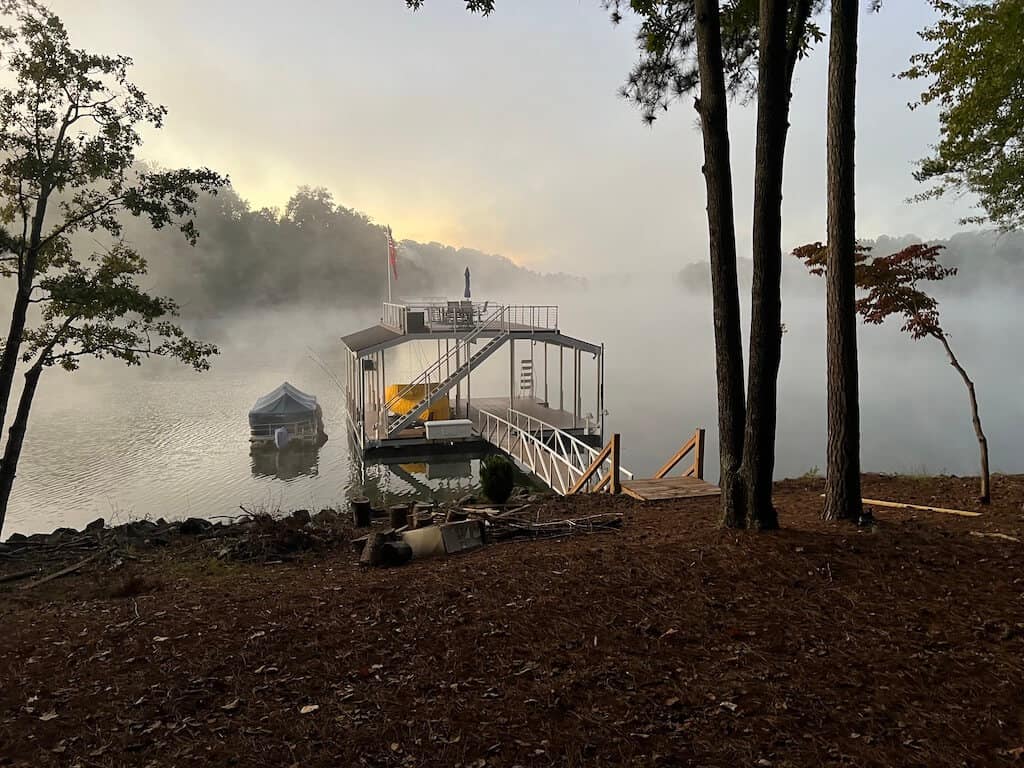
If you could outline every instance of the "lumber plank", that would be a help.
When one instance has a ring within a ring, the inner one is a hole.
[[[863,498],[861,500],[863,504],[887,508],[913,510],[929,511],[939,513],[968,517],[979,517],[983,514],[978,512],[945,508],[932,506]],[[819,495],[824,499],[824,494]]]

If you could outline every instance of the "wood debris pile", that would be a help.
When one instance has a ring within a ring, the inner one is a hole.
[[[390,522],[405,518],[406,523],[398,527],[379,528],[351,542],[360,556],[360,565],[387,566],[402,565],[411,559],[446,554],[450,555],[495,543],[519,539],[550,539],[620,529],[623,524],[623,513],[610,512],[574,517],[552,517],[544,505],[520,504],[512,506],[461,505],[449,508],[410,509],[404,516],[392,512],[387,516]]]

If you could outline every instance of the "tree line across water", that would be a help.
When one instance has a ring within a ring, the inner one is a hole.
[[[143,221],[131,218],[125,220],[124,239],[148,255],[150,282],[185,306],[189,316],[207,317],[237,311],[285,306],[320,306],[378,309],[386,291],[388,265],[384,227],[361,213],[337,203],[327,189],[303,187],[297,190],[283,209],[253,208],[230,187],[224,187],[215,195],[203,195],[197,200],[194,221],[202,234],[194,247],[173,233],[153,230]],[[475,295],[492,296],[532,288],[566,290],[583,285],[582,279],[562,274],[543,274],[526,269],[501,256],[441,244],[399,240],[397,258],[397,278],[393,284],[394,297],[461,296],[464,289],[464,270],[469,266]]]

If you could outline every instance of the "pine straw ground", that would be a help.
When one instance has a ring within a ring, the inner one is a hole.
[[[716,528],[716,500],[642,505],[626,499],[591,498],[553,502],[562,516],[612,508],[627,513],[624,530],[556,541],[518,542],[390,570],[360,570],[347,547],[285,565],[227,566],[178,544],[113,574],[98,568],[28,591],[10,589],[0,596],[0,764],[42,766],[684,766],[967,766],[1024,764],[1024,544],[971,532],[998,532],[1024,540],[1024,477],[998,477],[995,504],[979,519],[879,510],[873,531],[818,522],[820,480],[785,481],[776,489],[784,530],[769,534],[734,533]],[[971,509],[974,481],[952,478],[871,478],[866,479],[865,496]]]

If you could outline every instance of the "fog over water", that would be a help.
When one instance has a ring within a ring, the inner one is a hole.
[[[200,375],[157,360],[131,370],[112,362],[90,362],[76,375],[51,370],[42,378],[4,534],[82,525],[100,515],[112,521],[141,516],[169,518],[237,514],[239,504],[272,510],[340,504],[349,492],[368,492],[379,500],[427,493],[458,494],[474,486],[475,466],[408,466],[397,474],[378,467],[363,468],[349,457],[340,387],[320,362],[341,379],[341,335],[377,321],[375,312],[334,306],[298,306],[267,311],[239,311],[203,320],[197,331],[222,347],[211,371]],[[606,345],[606,433],[622,433],[624,465],[638,473],[649,474],[699,425],[708,428],[707,477],[717,479],[717,438],[710,298],[667,273],[638,273],[603,279],[579,290],[478,296],[482,300],[559,304],[562,332]],[[865,471],[975,474],[977,453],[963,385],[934,340],[912,341],[894,323],[860,328],[863,458]],[[994,471],[1024,472],[1024,400],[1020,396],[1022,338],[1013,291],[982,285],[965,297],[944,296],[941,310],[955,350],[976,383]],[[824,465],[825,427],[824,284],[791,270],[787,271],[776,476],[794,476]],[[285,380],[319,396],[330,441],[317,453],[279,464],[274,457],[254,464],[248,445],[247,411],[254,400]],[[473,396],[507,395],[508,355],[498,352],[473,377]],[[418,373],[429,351],[411,349],[388,360],[392,376]],[[584,413],[595,413],[594,363],[585,361]],[[548,371],[553,401],[558,357],[552,350]],[[542,367],[540,346],[533,350],[538,377]],[[530,357],[529,346],[519,343],[516,357]],[[461,290],[460,276],[455,276],[452,293]],[[567,388],[572,385],[567,356]]]

